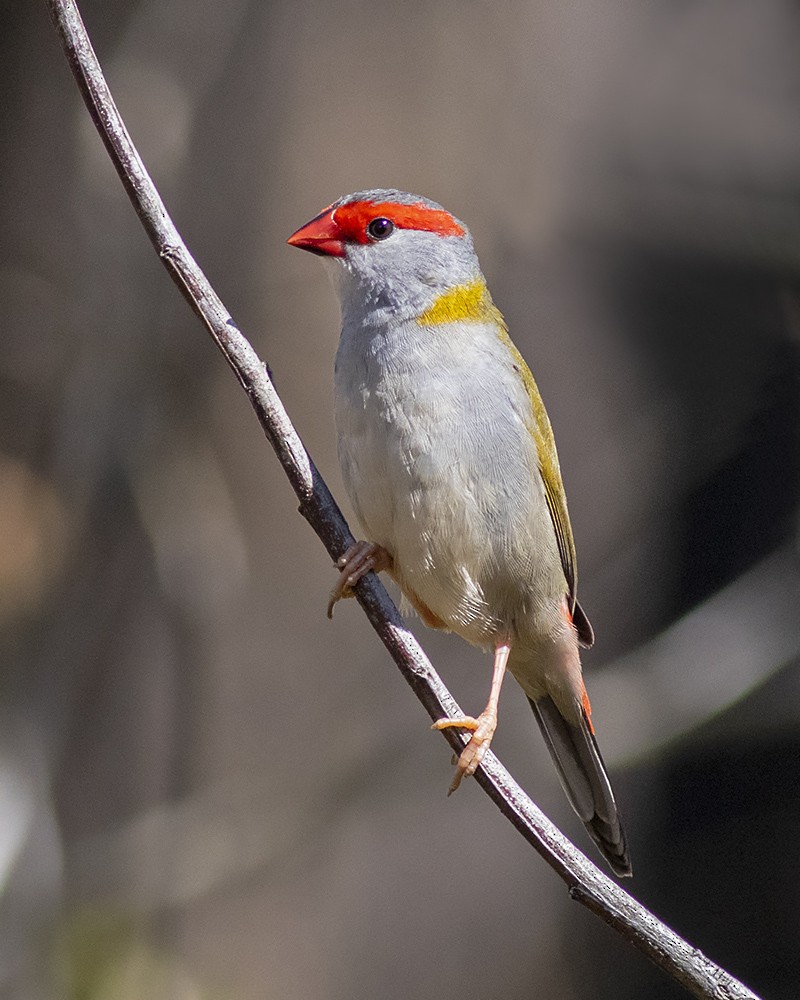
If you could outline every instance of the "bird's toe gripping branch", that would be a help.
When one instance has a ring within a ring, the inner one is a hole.
[[[458,758],[455,774],[448,790],[448,796],[458,789],[463,778],[473,776],[490,745],[497,723],[497,712],[491,713],[488,709],[476,718],[467,716],[455,719],[442,719],[433,724],[432,728],[439,730],[456,727],[472,730],[473,735]]]
[[[380,545],[364,541],[357,541],[337,560],[336,567],[341,571],[336,584],[332,590],[327,608],[327,617],[332,618],[335,604],[341,599],[353,596],[353,588],[360,579],[370,571],[378,572],[392,569],[393,561],[389,553]]]
[[[463,778],[473,776],[489,747],[497,725],[497,711],[500,692],[511,648],[508,643],[503,642],[496,645],[492,682],[489,700],[485,709],[477,718],[467,716],[454,719],[441,719],[434,723],[432,728],[439,730],[456,727],[471,730],[473,734],[458,759],[455,773],[448,792],[448,796],[458,789]]]

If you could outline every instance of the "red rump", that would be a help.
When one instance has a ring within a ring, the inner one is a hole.
[[[366,231],[368,224],[374,219],[384,217],[389,219],[397,228],[427,231],[443,236],[464,236],[464,230],[449,213],[443,210],[432,209],[422,204],[405,205],[392,202],[378,203],[361,201],[343,204],[333,210],[333,218],[345,237],[354,242],[365,244],[371,241]]]
[[[592,712],[588,694],[582,681],[582,706],[585,720],[591,733],[594,734],[595,730],[591,720],[591,716]]]

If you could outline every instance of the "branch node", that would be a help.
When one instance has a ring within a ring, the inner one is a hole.
[[[166,244],[159,248],[159,257],[164,260],[174,263],[181,256],[181,248],[179,245],[171,244]]]

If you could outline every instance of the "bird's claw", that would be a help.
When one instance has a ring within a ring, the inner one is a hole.
[[[340,599],[352,597],[354,587],[360,579],[370,571],[378,572],[392,567],[392,558],[382,546],[364,541],[358,541],[348,548],[344,554],[338,559],[335,565],[341,572],[331,593],[327,607],[327,617],[332,619],[334,606]]]
[[[443,718],[434,723],[432,728],[440,731],[446,728],[461,728],[473,731],[472,736],[458,758],[455,774],[448,791],[448,796],[457,790],[463,778],[473,776],[490,745],[497,723],[497,715],[493,712],[485,711],[477,718],[467,716],[454,719]]]

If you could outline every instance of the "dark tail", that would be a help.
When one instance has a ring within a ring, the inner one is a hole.
[[[564,720],[550,696],[535,701],[529,700],[570,802],[614,872],[618,876],[630,876],[632,872],[625,834],[621,824],[613,793],[597,743],[585,713],[579,725],[573,725]]]

